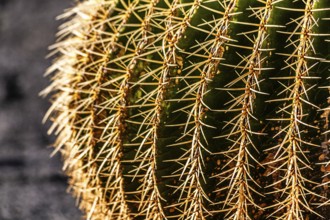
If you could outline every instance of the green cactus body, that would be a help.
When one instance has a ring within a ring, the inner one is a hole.
[[[53,104],[45,117],[54,122],[49,131],[58,135],[55,148],[63,154],[64,168],[70,178],[70,186],[87,219],[178,219],[182,220],[213,219],[307,219],[330,218],[329,197],[329,100],[330,2],[326,0],[170,0],[83,0],[60,17],[68,20],[60,27],[59,40],[52,48],[58,56],[48,71],[53,74],[52,83],[42,94],[52,94]]]

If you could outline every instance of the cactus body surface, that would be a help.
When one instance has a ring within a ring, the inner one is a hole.
[[[49,133],[56,133],[55,152],[60,151],[64,161],[64,169],[69,177],[71,190],[88,219],[112,220],[145,219],[159,220],[164,219],[194,220],[205,219],[277,219],[294,220],[330,218],[329,192],[330,176],[329,92],[330,62],[330,0],[85,0],[79,2],[60,17],[67,20],[60,28],[57,42],[51,47],[57,57],[47,73],[52,74],[52,83],[43,91],[44,95],[51,94],[52,105],[45,117],[53,121]]]

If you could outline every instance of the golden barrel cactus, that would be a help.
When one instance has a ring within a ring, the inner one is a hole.
[[[158,220],[165,219],[193,220],[206,219],[277,219],[294,220],[330,218],[329,197],[330,171],[329,138],[330,0],[82,0],[62,15],[66,22],[60,28],[57,42],[51,48],[56,57],[48,72],[52,75],[50,86],[43,91],[44,95],[50,94],[53,103],[45,117],[53,122],[49,132],[58,135],[54,148],[62,153],[65,170],[70,180],[70,187],[87,219],[111,220],[148,219]]]

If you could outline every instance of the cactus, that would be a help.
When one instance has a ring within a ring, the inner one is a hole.
[[[326,0],[157,0],[83,0],[59,17],[68,20],[60,27],[58,42],[51,47],[57,57],[48,72],[52,74],[52,83],[43,91],[43,95],[51,94],[52,105],[45,117],[53,121],[49,133],[56,133],[55,152],[61,151],[64,162],[64,168],[70,180],[70,188],[88,219],[192,219],[296,219],[330,219],[329,197],[330,171],[329,136],[329,70],[330,2]]]

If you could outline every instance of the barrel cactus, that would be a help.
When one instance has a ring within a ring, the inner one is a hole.
[[[57,42],[51,47],[56,57],[48,72],[52,74],[52,83],[43,91],[44,95],[51,94],[52,105],[46,115],[53,123],[48,133],[56,133],[55,152],[60,151],[63,157],[64,169],[69,177],[70,187],[87,219],[181,219],[238,219],[330,219],[329,194],[330,174],[329,134],[330,0],[94,0],[83,0],[62,15],[66,21],[60,28]]]

